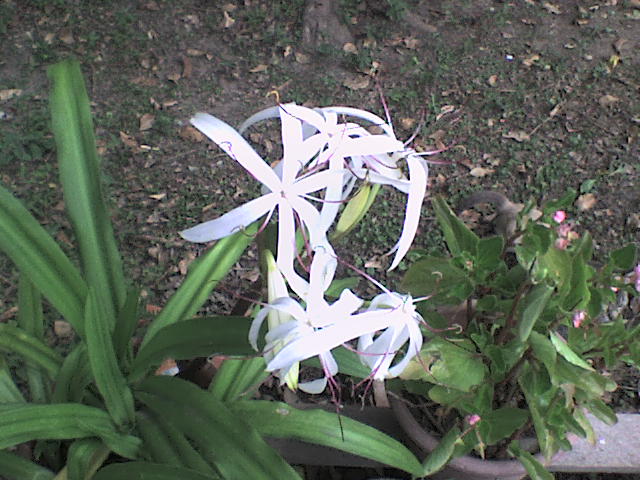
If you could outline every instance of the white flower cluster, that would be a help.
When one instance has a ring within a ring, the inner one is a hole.
[[[395,268],[408,251],[416,232],[427,184],[428,168],[426,161],[396,138],[391,125],[372,113],[348,107],[308,108],[293,104],[283,104],[257,113],[245,121],[237,131],[223,121],[204,113],[197,113],[190,122],[263,184],[263,195],[217,218],[181,232],[182,237],[191,242],[207,242],[225,237],[278,210],[278,239],[275,259],[267,251],[269,303],[256,316],[249,335],[252,345],[257,349],[258,334],[263,321],[268,318],[269,329],[263,353],[269,370],[289,385],[313,393],[323,391],[329,378],[337,373],[338,367],[331,353],[332,348],[358,338],[357,352],[376,380],[399,375],[412,357],[420,351],[422,340],[419,324],[423,320],[416,311],[410,296],[387,291],[377,296],[367,304],[347,288],[332,305],[327,301],[325,293],[334,279],[337,262],[336,254],[328,239],[328,232],[358,182],[390,185],[407,194],[406,212],[401,236],[391,251],[396,253],[390,268]],[[261,158],[241,134],[254,124],[270,118],[280,118],[283,157],[273,168]],[[318,355],[327,376],[315,381],[298,384],[298,362]],[[295,270],[297,226],[304,232],[312,258],[308,276]],[[383,133],[372,134],[357,120],[378,126]],[[392,365],[395,355],[409,341],[402,359]],[[409,177],[402,172],[405,161]]]

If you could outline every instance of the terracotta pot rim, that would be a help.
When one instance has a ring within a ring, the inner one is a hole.
[[[500,477],[523,475],[527,473],[522,464],[516,460],[484,460],[467,455],[451,460],[447,465],[447,467],[460,472]],[[439,443],[438,439],[425,430],[416,419],[404,401],[389,396],[392,409],[400,425],[411,440],[426,453],[431,453]],[[539,454],[534,457],[544,465],[547,463],[542,455]]]

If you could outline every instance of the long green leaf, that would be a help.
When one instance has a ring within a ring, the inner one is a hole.
[[[248,342],[248,334],[252,319],[246,317],[232,316],[219,316],[188,319],[176,324],[169,325],[158,331],[153,340],[140,349],[131,368],[130,379],[134,380],[139,378],[152,366],[160,364],[163,360],[169,357],[177,360],[209,355],[219,353],[228,356],[248,356],[256,353]]]
[[[41,466],[15,454],[5,451],[0,451],[0,476],[9,480],[50,480],[54,478],[54,473]]]
[[[104,300],[110,319],[115,319],[118,311],[125,299],[125,280],[122,268],[122,263],[116,244],[110,220],[103,198],[100,180],[99,163],[95,142],[89,102],[79,63],[73,60],[65,60],[50,67],[48,74],[52,84],[50,103],[52,118],[52,127],[56,143],[60,177],[65,199],[65,203],[78,243],[86,280]]]
[[[18,325],[25,331],[41,341],[44,340],[44,321],[41,297],[40,293],[25,274],[21,274],[19,279],[18,296]],[[49,387],[44,370],[38,366],[26,365],[27,380],[31,401],[35,403],[46,403],[49,397]]]
[[[279,438],[293,438],[308,442],[331,447],[377,461],[408,472],[414,475],[420,475],[423,469],[416,457],[404,446],[396,440],[369,426],[343,416],[339,418],[337,414],[320,410],[298,410],[284,403],[254,400],[231,403],[231,408],[240,417],[257,429],[262,435]]]
[[[217,480],[219,477],[207,475],[182,467],[172,466],[164,464],[143,462],[128,462],[109,465],[98,471],[92,480],[147,480],[151,479],[156,480]]]
[[[442,438],[434,450],[426,458],[423,463],[423,471],[420,476],[428,476],[432,475],[444,467],[454,453],[456,443],[460,442],[460,430],[456,427],[454,427]]]
[[[523,302],[524,306],[522,313],[522,317],[518,326],[518,335],[521,342],[526,342],[536,322],[544,310],[554,290],[553,288],[543,283],[535,286],[526,296]]]
[[[154,377],[146,380],[140,385],[141,391],[137,392],[136,397],[146,404],[156,415],[161,416],[195,442],[196,446],[208,462],[214,463],[224,478],[255,478],[300,479],[295,472],[262,438],[246,419],[233,413],[226,405],[213,397],[209,392],[202,390],[195,385],[175,377]]]
[[[84,301],[86,294],[86,285],[78,270],[65,255],[59,246],[39,224],[24,206],[4,188],[0,184],[0,250],[4,251],[21,272],[29,277],[37,288],[74,328],[78,333],[82,334],[82,316]]]
[[[89,480],[102,465],[108,457],[111,451],[103,442],[95,438],[82,438],[74,441],[69,448],[67,455],[67,463],[66,467],[69,480]]]
[[[52,402],[58,403],[75,402],[82,402],[88,385],[93,381],[85,343],[79,343],[64,360],[59,372],[55,379],[55,387],[52,396]]]
[[[466,227],[466,226],[453,212],[446,202],[442,197],[437,196],[432,199],[432,204],[439,224],[443,232],[447,246],[452,255],[456,256],[466,251],[472,255],[476,254],[479,238],[476,234]]]
[[[213,476],[217,475],[213,467],[205,461],[199,452],[195,450],[183,433],[161,417],[148,412],[138,412],[136,416],[137,421],[136,425],[143,440],[143,450],[153,461],[191,469],[201,473]]]
[[[120,364],[127,371],[131,361],[132,351],[132,339],[138,324],[139,292],[137,289],[131,289],[127,292],[127,296],[123,306],[119,311],[113,335],[113,341],[115,352]]]
[[[251,395],[256,387],[261,383],[270,375],[265,369],[265,362],[263,357],[256,357],[248,359],[226,359],[215,375],[212,382],[209,387],[210,393],[216,398],[225,402],[231,402],[245,395]]]
[[[258,229],[258,221],[243,230],[218,241],[205,255],[194,262],[191,267],[189,273],[184,281],[155,320],[150,324],[142,343],[142,348],[164,327],[187,319],[194,316],[207,299],[211,292],[232,267],[252,240]]]
[[[135,458],[140,442],[138,438],[128,435],[119,433],[107,413],[99,409],[85,405],[69,403],[65,404],[38,405],[30,404],[1,406],[0,411],[0,449],[9,447],[32,440],[59,440],[92,437],[96,436],[102,439],[114,452],[129,458]]]
[[[114,324],[106,319],[108,315],[103,309],[93,288],[90,287],[85,311],[86,343],[90,366],[97,387],[104,400],[108,411],[116,424],[121,426],[134,423],[134,405],[133,396],[119,367],[109,327]]]
[[[25,400],[20,390],[14,381],[4,356],[0,356],[0,404],[9,403],[24,403]]]
[[[62,363],[62,358],[57,352],[46,345],[43,342],[19,328],[11,325],[4,324],[0,324],[0,351],[15,353],[28,363],[42,368],[53,378],[58,372]]]

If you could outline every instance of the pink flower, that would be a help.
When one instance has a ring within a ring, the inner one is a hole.
[[[576,328],[580,328],[580,327],[582,323],[586,318],[586,312],[582,310],[580,310],[575,312],[572,319],[573,325]]]
[[[477,414],[473,414],[466,417],[466,419],[467,423],[471,426],[475,425],[477,423],[481,420],[481,417]]]
[[[560,238],[556,239],[555,243],[555,247],[561,250],[565,250],[569,244],[569,240],[568,239],[563,237],[564,238]]]
[[[565,211],[561,210],[559,210],[554,213],[553,218],[554,221],[559,224],[565,221],[566,217],[566,215]]]

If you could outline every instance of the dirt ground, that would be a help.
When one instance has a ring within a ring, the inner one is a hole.
[[[27,204],[66,249],[74,245],[56,176],[54,148],[48,125],[46,66],[70,56],[80,59],[87,82],[115,228],[132,281],[144,286],[150,316],[182,281],[188,265],[204,248],[183,242],[176,232],[222,213],[259,193],[250,176],[187,125],[191,114],[204,110],[235,126],[256,111],[280,101],[314,106],[349,105],[385,115],[385,102],[399,138],[415,137],[411,145],[418,150],[448,147],[432,160],[429,195],[441,194],[454,206],[472,190],[491,189],[503,192],[513,200],[543,202],[575,189],[577,199],[569,213],[582,231],[589,230],[595,239],[597,256],[640,237],[640,0],[385,0],[336,0],[329,10],[319,2],[267,0],[152,0],[130,1],[0,0],[0,180]],[[403,198],[390,190],[381,196],[374,212],[339,250],[359,267],[392,285],[399,277],[385,274],[389,259],[381,256],[394,243],[401,228]],[[254,252],[248,252],[207,307],[210,311],[227,312],[235,301],[233,293],[246,290],[257,277]],[[11,319],[16,281],[6,261],[0,258],[0,319]],[[443,249],[427,200],[415,247],[427,251]],[[277,130],[256,130],[250,138],[268,159],[278,138]],[[630,391],[620,404],[637,402],[637,380],[629,373]]]

